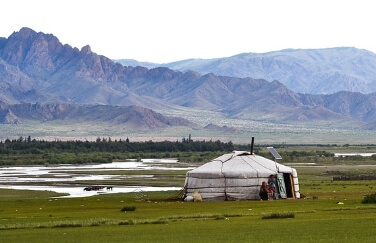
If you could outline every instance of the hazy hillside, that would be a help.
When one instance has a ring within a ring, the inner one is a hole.
[[[0,93],[3,104],[0,116],[2,123],[18,123],[27,118],[40,119],[72,119],[105,120],[109,122],[124,122],[130,120],[140,112],[145,119],[144,123],[152,127],[159,122],[153,121],[158,116],[149,109],[170,112],[175,110],[210,111],[220,112],[224,117],[234,119],[244,119],[282,123],[318,123],[325,121],[352,123],[357,122],[358,126],[376,121],[376,93],[365,94],[350,92],[338,92],[333,94],[319,95],[296,93],[278,81],[269,81],[252,77],[240,78],[209,73],[202,75],[194,71],[175,71],[166,67],[150,68],[138,66],[124,66],[96,53],[92,52],[90,46],[86,46],[79,50],[68,45],[62,45],[56,37],[50,34],[38,33],[28,28],[22,28],[19,32],[15,32],[8,38],[0,38]],[[296,73],[299,68],[310,66],[303,59],[317,64],[314,68],[319,76],[328,71],[326,67],[335,61],[339,63],[344,59],[342,55],[335,57],[328,57],[325,50],[313,50],[309,54],[288,49],[278,55],[269,52],[270,58],[260,57],[253,60],[259,65],[259,74],[269,67],[270,75],[284,73],[286,77]],[[226,59],[217,59],[215,63],[238,63],[231,58]],[[344,48],[341,53],[361,53],[358,49]],[[176,124],[167,118],[159,117],[164,125]],[[357,62],[371,63],[370,58],[359,56]],[[248,54],[236,56],[239,60],[249,60]],[[359,77],[371,72],[370,68],[358,73]],[[146,107],[129,112],[125,107]],[[308,76],[312,70],[306,69],[300,76]],[[348,63],[348,70],[357,68],[356,62],[352,66]],[[43,113],[34,107],[44,107]],[[192,125],[182,120],[179,124]],[[61,110],[59,103],[68,108]],[[337,70],[346,69],[340,64]],[[205,112],[200,112],[199,116],[205,117]],[[283,53],[295,53],[293,57]],[[333,83],[327,81],[327,87]],[[128,114],[123,119],[121,114]],[[320,62],[321,68],[317,66]]]
[[[121,124],[125,126],[140,130],[160,129],[170,126],[178,126],[197,127],[197,125],[185,119],[174,117],[166,117],[149,109],[136,106],[125,106],[119,107],[115,106],[93,105],[56,104],[29,104],[25,103],[21,104],[9,105],[2,103],[0,105],[0,122],[6,124],[15,124],[22,123],[23,120],[43,121],[43,122],[55,120],[71,120],[79,122],[86,122],[88,121],[101,123],[106,122],[115,125]]]
[[[249,77],[271,81],[275,80],[279,81],[295,92],[313,94],[328,94],[342,91],[346,91],[368,93],[376,92],[376,54],[365,50],[343,47],[345,48],[313,49],[291,49],[266,53],[245,53],[225,58],[213,59],[191,59],[160,65],[176,70],[182,71],[193,70],[202,74],[211,73],[218,75],[236,77]]]

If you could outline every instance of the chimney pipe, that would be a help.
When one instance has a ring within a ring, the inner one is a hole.
[[[251,154],[253,154],[253,149],[254,151],[253,147],[254,149],[254,137],[252,137],[251,146]]]

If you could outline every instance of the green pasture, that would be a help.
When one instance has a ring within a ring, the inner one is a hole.
[[[309,167],[299,167],[300,190],[305,199],[296,199],[265,201],[184,202],[176,199],[178,192],[146,192],[142,200],[135,197],[134,193],[110,194],[80,198],[60,198],[57,194],[49,192],[20,191],[0,189],[0,242],[374,242],[376,222],[376,204],[361,204],[364,195],[376,193],[376,180],[333,181],[331,176],[339,174],[356,174],[373,173],[373,167],[321,167]],[[179,178],[173,184],[183,183],[184,178]],[[288,215],[293,217],[273,217],[273,215]],[[123,208],[133,208],[135,211],[122,211]]]
[[[92,197],[72,198],[63,198],[58,194],[46,191],[12,190],[0,189],[0,242],[157,242],[375,242],[376,222],[376,203],[362,204],[363,197],[376,193],[376,180],[362,180],[362,176],[376,176],[376,157],[367,157],[355,156],[340,158],[328,156],[328,153],[363,152],[375,152],[375,145],[352,145],[300,146],[296,145],[282,146],[277,149],[283,158],[282,162],[297,169],[302,199],[263,201],[184,202],[177,199],[180,192],[145,192],[142,198],[132,193],[104,194]],[[89,172],[104,175],[125,175],[119,181],[101,181],[102,185],[127,186],[137,185],[183,187],[186,170],[152,170],[141,170],[101,171]],[[83,187],[98,182],[88,181],[72,182]],[[207,160],[185,164],[181,166],[198,166]],[[352,180],[332,180],[336,177],[348,177]],[[260,149],[261,155],[268,156],[266,149]],[[151,179],[137,175],[154,175]],[[76,171],[75,174],[84,174],[88,171]],[[56,183],[47,179],[45,185]],[[315,164],[308,167],[306,163]],[[192,152],[192,157],[198,155]]]

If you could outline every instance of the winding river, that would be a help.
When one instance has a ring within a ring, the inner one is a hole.
[[[117,180],[123,180],[128,178],[141,177],[146,179],[154,177],[146,172],[149,170],[189,170],[195,167],[182,167],[176,159],[144,159],[140,161],[134,161],[116,162],[103,164],[85,165],[77,165],[63,164],[54,166],[10,167],[0,167],[0,188],[27,190],[33,190],[52,191],[60,193],[66,193],[69,195],[61,197],[84,197],[109,193],[133,193],[138,194],[144,191],[158,191],[179,190],[183,188],[179,187],[160,187],[138,186],[122,186],[116,185],[110,190],[103,189],[92,191],[84,191],[81,182],[88,181],[95,181],[97,185],[101,185],[101,181],[114,181],[114,185]],[[136,170],[145,171],[145,174],[133,175],[118,175],[109,173],[118,170]],[[95,174],[99,171],[106,171],[105,175]],[[84,170],[85,174],[81,174]]]

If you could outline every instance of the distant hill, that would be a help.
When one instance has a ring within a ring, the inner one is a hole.
[[[366,93],[343,91],[330,94],[307,94],[294,92],[279,81],[271,81],[250,77],[241,78],[207,73],[202,75],[194,71],[175,71],[166,67],[149,68],[140,66],[124,66],[96,53],[92,52],[90,46],[86,46],[79,50],[68,45],[61,44],[57,38],[51,34],[38,33],[28,28],[22,28],[19,32],[15,32],[8,38],[0,38],[0,94],[1,100],[0,123],[18,123],[25,119],[70,119],[115,122],[123,122],[134,121],[134,124],[140,124],[141,120],[136,120],[138,115],[149,128],[167,125],[181,125],[192,126],[188,121],[163,117],[159,114],[182,109],[195,111],[200,110],[199,116],[205,120],[205,110],[218,112],[231,119],[245,119],[281,123],[319,123],[325,121],[354,124],[359,127],[376,121],[376,93]],[[292,66],[290,72],[282,60],[291,58],[282,55],[278,58],[271,54],[275,60],[271,63],[269,58],[259,58],[260,74],[267,67],[282,67],[278,73],[293,74],[296,66],[308,65],[303,62]],[[326,68],[325,62],[336,60],[340,64],[341,58],[329,58],[317,50],[308,59],[317,59],[316,63],[322,63],[321,69],[316,67],[318,75]],[[216,126],[213,124],[206,128],[231,131],[231,127]],[[365,58],[359,57],[365,63],[370,63],[367,53],[372,56],[370,52],[364,52]],[[358,77],[371,71],[370,68],[358,73]],[[357,49],[346,49],[342,51],[360,53]],[[237,59],[247,59],[247,55],[240,55]],[[356,69],[356,62],[352,68],[349,64],[348,69]],[[326,86],[332,86],[328,80]],[[225,59],[218,59],[220,64]],[[157,114],[151,110],[158,110]]]
[[[134,129],[143,130],[150,130],[176,126],[197,127],[197,125],[183,118],[171,117],[166,117],[152,110],[146,108],[135,106],[125,106],[121,107],[100,105],[86,105],[64,104],[25,104],[27,103],[10,105],[2,103],[0,106],[0,122],[7,124],[17,124],[25,120],[43,121],[43,122],[55,120],[71,120],[81,122],[85,121],[96,122],[106,122],[115,125],[121,124]]]
[[[285,85],[290,89],[297,93],[318,94],[329,94],[341,91],[347,91],[365,93],[371,93],[376,92],[376,55],[370,51],[348,47],[340,48],[316,49],[290,49],[265,53],[245,53],[225,58],[207,59],[191,59],[159,65],[183,72],[191,70],[204,74],[211,73],[222,76],[241,77],[249,77],[271,81],[277,80]]]

